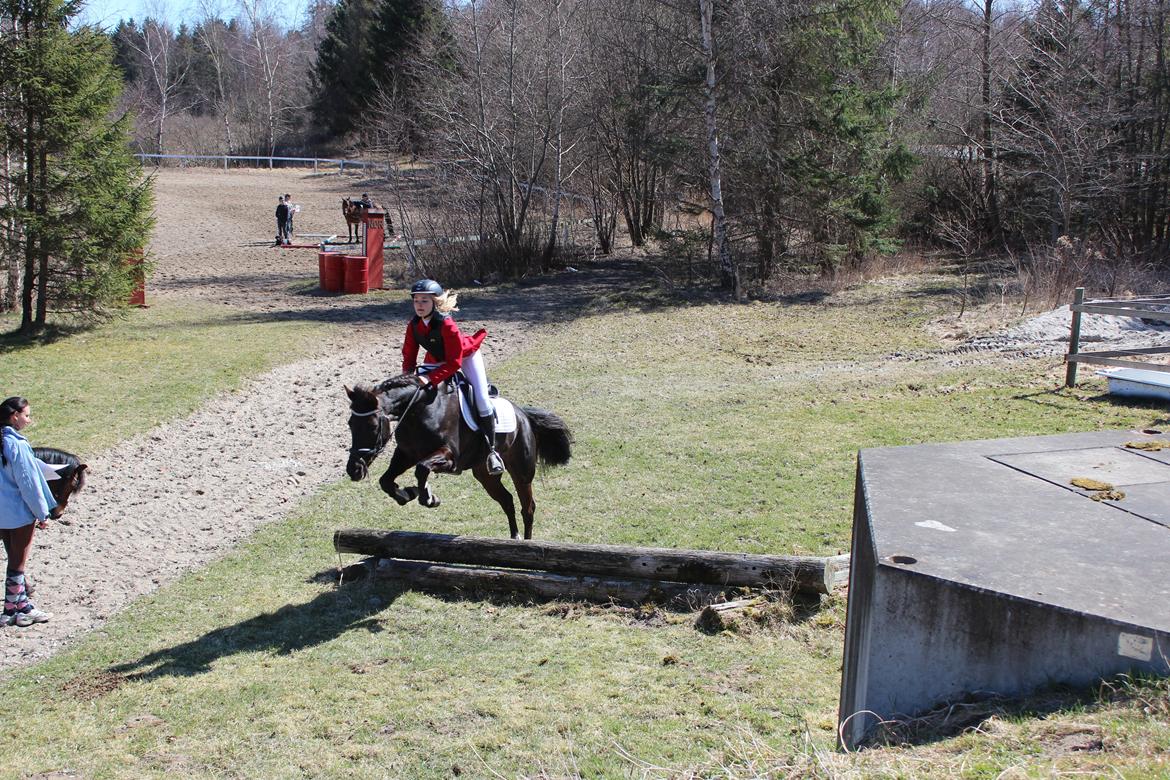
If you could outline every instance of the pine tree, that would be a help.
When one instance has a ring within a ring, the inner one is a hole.
[[[375,106],[385,104],[387,96],[397,111],[410,115],[413,120],[409,125],[416,128],[422,89],[413,62],[421,38],[444,20],[441,6],[434,0],[340,0],[326,24],[326,36],[320,43],[314,81],[315,95],[313,107],[314,118],[334,136],[343,136],[357,129],[363,115],[369,115]]]
[[[68,28],[80,4],[63,0],[3,0],[0,4],[0,129],[6,149],[18,162],[10,171],[13,197],[0,205],[0,219],[18,227],[14,234],[23,268],[21,332],[43,330],[50,310],[92,316],[102,314],[128,297],[134,274],[125,262],[129,255],[144,246],[151,226],[151,191],[128,147],[128,119],[111,120],[122,88],[109,37],[92,27]],[[17,253],[5,252],[10,262]]]
[[[889,0],[826,0],[813,4],[775,7],[775,18],[764,21],[764,5],[755,5],[759,36],[772,36],[771,46],[752,46],[751,30],[744,35],[745,65],[734,143],[729,144],[731,190],[737,193],[736,213],[748,214],[761,249],[761,268],[770,269],[773,259],[791,254],[790,236],[801,242],[804,256],[813,258],[823,273],[833,274],[840,266],[894,247],[890,236],[897,216],[889,200],[890,186],[905,177],[913,164],[912,156],[893,135],[893,115],[898,95],[895,88],[875,77],[874,59],[895,5]]]
[[[434,0],[382,0],[377,15],[373,51],[378,70],[375,75],[380,89],[389,100],[396,112],[410,121],[398,123],[408,137],[399,140],[402,148],[417,149],[426,143],[427,129],[422,125],[424,92],[415,58],[419,48],[420,41],[444,21],[442,10]]]
[[[330,135],[343,136],[354,130],[363,111],[369,106],[378,67],[374,54],[373,40],[378,0],[340,0],[326,23],[326,37],[321,41],[314,78],[315,96],[312,108],[317,123],[326,128]]]

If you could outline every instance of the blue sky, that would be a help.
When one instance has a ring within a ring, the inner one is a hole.
[[[148,16],[163,17],[177,26],[181,22],[191,22],[201,16],[199,0],[87,0],[79,16],[80,22],[97,24],[105,29],[113,29],[121,19],[133,19],[141,21]],[[272,0],[273,4],[285,9],[286,25],[291,27],[301,23],[307,0]],[[221,16],[227,18],[238,15],[236,0],[203,0],[212,8],[219,7]]]

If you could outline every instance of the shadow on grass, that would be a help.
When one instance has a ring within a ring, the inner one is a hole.
[[[7,332],[0,332],[0,354],[48,345],[65,340],[93,329],[91,324],[58,324],[50,323],[41,331],[34,333],[22,333],[16,328]]]
[[[649,273],[644,264],[626,260],[611,260],[591,264],[583,271],[566,271],[502,284],[495,288],[455,287],[460,294],[458,319],[502,319],[535,325],[566,323],[597,314],[626,310],[642,313],[707,305],[721,305],[728,302],[727,296],[713,291],[671,288]],[[341,324],[392,320],[405,322],[412,313],[406,290],[390,290],[366,301],[352,302],[354,297],[322,292],[310,283],[293,283],[298,285],[294,294],[303,299],[320,300],[321,304],[270,310],[244,312],[214,319],[217,324],[307,321]],[[185,279],[176,286],[198,287],[209,282],[231,285],[232,279]],[[342,306],[331,304],[339,298],[345,299]],[[811,298],[800,302],[815,303]]]
[[[373,615],[395,601],[407,588],[386,584],[375,589],[334,589],[322,593],[308,603],[287,605],[274,612],[262,614],[240,623],[215,629],[191,641],[150,653],[135,661],[113,666],[108,670],[128,680],[151,680],[166,676],[185,677],[206,673],[217,660],[240,653],[263,652],[287,655],[328,642],[349,631],[362,630],[375,634],[383,630],[380,623]]]
[[[1164,413],[1152,420],[1144,432],[1164,433],[1170,427],[1170,418],[1167,414],[1167,401],[1154,398],[1147,399],[1129,396],[1120,396],[1106,392],[1089,395],[1078,393],[1075,388],[1071,389],[1063,386],[1013,395],[1011,399],[1057,408],[1063,407],[1057,401],[1102,403],[1115,407],[1129,409],[1140,409]]]

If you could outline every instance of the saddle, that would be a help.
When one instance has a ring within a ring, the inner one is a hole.
[[[473,431],[479,431],[478,416],[474,396],[474,388],[461,369],[443,383],[443,393],[458,393],[461,413],[465,421]],[[513,404],[499,395],[498,387],[489,383],[488,388],[495,412],[497,434],[511,433],[516,430],[516,416]],[[424,373],[429,369],[422,365],[419,370]]]

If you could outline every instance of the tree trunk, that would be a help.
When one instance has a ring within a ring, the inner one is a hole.
[[[706,62],[706,77],[704,85],[704,116],[707,133],[710,195],[714,220],[714,241],[722,283],[725,289],[731,290],[738,302],[742,293],[738,271],[731,257],[721,187],[721,168],[716,116],[716,58],[714,49],[713,22],[713,10],[714,0],[699,0],[702,51]]]
[[[372,529],[341,529],[334,534],[334,545],[338,552],[365,554],[379,557],[542,570],[565,574],[594,575],[735,586],[770,587],[812,593],[828,593],[840,572],[840,562],[826,563],[830,559],[808,556],[785,556],[537,541],[526,541]]]
[[[981,65],[982,135],[982,184],[984,204],[986,211],[986,236],[994,241],[1000,234],[1000,221],[996,175],[996,155],[993,145],[993,120],[991,96],[991,43],[993,24],[993,12],[994,0],[984,0],[983,15]]]
[[[33,287],[36,277],[37,242],[40,237],[40,226],[26,226],[24,250],[24,277],[21,296],[22,313],[20,331],[24,333],[32,332],[33,327]],[[31,105],[26,111],[25,144],[25,206],[28,214],[34,214],[37,207],[37,186],[36,164],[37,158],[34,128],[35,124],[35,117]],[[28,33],[26,25],[26,39]]]
[[[48,154],[42,147],[39,154],[39,191],[43,195],[38,199],[36,213],[40,227],[39,232],[38,250],[37,299],[34,328],[39,331],[45,327],[47,320],[47,307],[49,280],[49,260],[50,250],[45,235],[45,227],[48,216],[48,204],[47,197],[49,192],[48,177]]]

